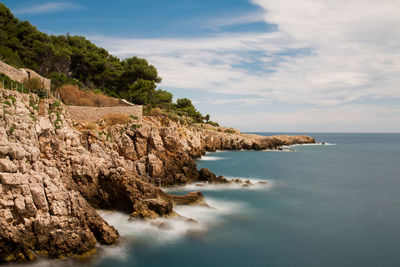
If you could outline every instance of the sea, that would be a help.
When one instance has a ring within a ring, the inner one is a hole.
[[[209,153],[197,160],[198,168],[208,168],[215,173],[230,178],[248,179],[252,185],[244,186],[240,184],[222,185],[193,184],[171,189],[166,189],[168,193],[183,194],[193,191],[202,191],[209,206],[178,206],[175,211],[183,217],[142,222],[130,221],[128,216],[120,213],[100,211],[102,216],[119,230],[122,238],[118,245],[110,247],[99,246],[100,256],[80,265],[113,267],[118,266],[223,266],[326,267],[330,266],[351,267],[391,267],[400,266],[400,134],[366,133],[301,133],[314,137],[319,144],[290,146],[284,151],[220,151]],[[278,133],[257,133],[266,136]]]

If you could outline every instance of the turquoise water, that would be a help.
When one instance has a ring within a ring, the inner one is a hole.
[[[223,152],[213,153],[198,161],[198,168],[207,167],[218,175],[269,181],[269,185],[260,185],[256,182],[254,188],[228,187],[192,187],[173,190],[178,194],[183,194],[194,189],[201,190],[214,209],[193,207],[177,210],[200,221],[192,227],[183,221],[162,227],[134,224],[114,214],[104,216],[115,223],[125,237],[119,247],[105,249],[104,256],[93,265],[100,266],[319,266],[400,266],[400,134],[309,134],[317,139],[334,145],[295,146],[295,152],[249,151]]]

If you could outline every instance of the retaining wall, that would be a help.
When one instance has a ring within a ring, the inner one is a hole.
[[[95,122],[102,118],[106,115],[110,113],[119,113],[136,116],[142,119],[142,114],[143,106],[139,105],[132,106],[126,106],[104,107],[95,107],[73,106],[67,106],[67,109],[71,117],[72,118],[80,121]]]
[[[44,89],[49,91],[50,90],[51,80],[43,77],[34,71],[26,68],[18,69],[1,61],[0,62],[0,73],[3,73],[11,79],[20,83],[23,83],[24,79],[26,79],[39,78],[43,83],[43,87]]]

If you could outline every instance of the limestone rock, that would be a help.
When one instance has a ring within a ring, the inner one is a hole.
[[[287,136],[263,137],[254,135],[232,134],[195,126],[189,126],[165,117],[142,117],[139,128],[138,123],[132,121],[127,124],[108,127],[101,125],[94,130],[85,129],[79,122],[72,121],[62,106],[51,105],[54,100],[42,101],[42,110],[49,110],[40,116],[32,106],[40,102],[37,96],[19,93],[15,91],[0,89],[0,106],[6,111],[4,116],[0,116],[0,262],[23,261],[33,260],[38,252],[47,257],[62,257],[82,254],[94,251],[96,242],[107,244],[115,243],[118,237],[118,232],[98,215],[95,209],[103,209],[116,210],[131,214],[132,218],[148,219],[174,214],[173,209],[174,204],[204,204],[204,196],[199,192],[193,192],[183,196],[171,196],[163,192],[158,186],[170,186],[205,180],[210,183],[225,183],[230,181],[221,176],[217,176],[207,169],[198,170],[194,159],[203,155],[206,151],[244,149],[277,149],[283,145],[298,143],[311,143],[316,141],[308,136]],[[2,104],[11,97],[15,98],[15,107]],[[54,127],[55,120],[62,120],[58,128]]]
[[[0,159],[0,172],[6,172],[13,173],[17,172],[18,168],[13,162],[6,158],[2,159]]]

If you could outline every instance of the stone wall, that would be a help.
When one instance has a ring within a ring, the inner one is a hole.
[[[24,79],[35,78],[39,78],[43,83],[45,91],[46,90],[50,90],[51,80],[43,77],[34,71],[26,68],[18,69],[1,61],[0,62],[0,73],[4,73],[7,76],[12,80],[22,83]]]
[[[73,119],[82,121],[95,122],[110,113],[119,113],[136,116],[142,119],[142,111],[143,107],[140,105],[135,105],[131,106],[126,106],[104,107],[95,107],[73,106],[67,106],[67,109],[70,115]]]

